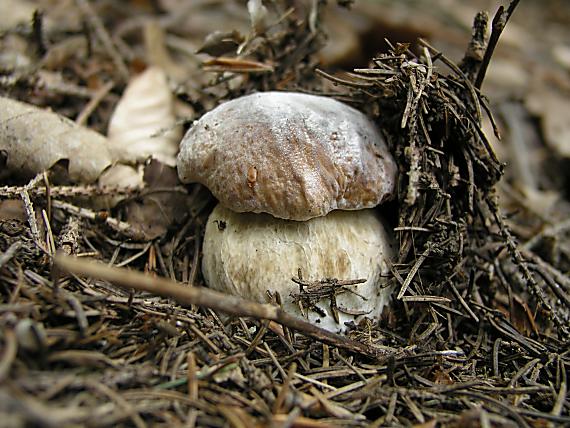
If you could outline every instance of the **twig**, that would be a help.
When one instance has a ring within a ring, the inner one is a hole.
[[[550,237],[559,236],[566,233],[570,230],[570,219],[561,222],[544,228],[525,243],[521,246],[523,250],[530,250],[540,242],[543,238]]]
[[[431,251],[431,247],[429,245],[424,252],[419,256],[408,274],[397,296],[397,299],[402,299],[404,295],[412,281],[422,264],[428,256]]]
[[[367,82],[362,82],[352,81],[340,78],[327,73],[319,69],[315,69],[315,73],[335,83],[336,83],[357,88],[362,88],[373,87],[375,83]]]
[[[42,11],[36,10],[33,15],[32,20],[32,26],[33,36],[37,53],[40,57],[44,55],[47,51],[47,49],[45,41],[43,28],[44,24],[44,16]]]
[[[541,304],[550,314],[550,315],[559,328],[563,335],[567,335],[570,330],[567,324],[561,318],[556,310],[551,306],[543,289],[538,284],[535,278],[529,268],[527,261],[521,252],[514,239],[509,229],[503,220],[499,212],[499,208],[496,200],[492,197],[488,197],[484,200],[490,209],[496,223],[505,242],[512,259],[520,271],[528,285],[530,290],[538,299]]]
[[[146,238],[143,230],[136,227],[128,223],[109,216],[105,213],[98,213],[86,208],[82,208],[66,202],[57,200],[53,200],[53,207],[64,210],[71,214],[94,221],[98,221],[103,223],[110,227],[114,230],[126,236],[135,240],[146,240]]]
[[[29,196],[27,189],[23,189],[20,195],[23,202],[26,214],[30,228],[31,235],[34,242],[44,253],[49,253],[47,246],[45,242],[41,237],[39,232],[38,225],[34,208]]]
[[[95,93],[89,102],[85,106],[77,117],[75,121],[78,125],[85,125],[89,117],[98,106],[105,97],[111,90],[114,86],[114,82],[110,81],[100,87]]]
[[[369,357],[381,360],[388,357],[386,353],[370,346],[320,328],[285,312],[279,308],[268,304],[261,304],[201,287],[183,287],[168,279],[152,277],[144,274],[128,270],[109,267],[103,264],[79,259],[59,254],[54,257],[54,264],[64,271],[78,275],[83,275],[111,282],[119,286],[140,291],[146,291],[158,295],[171,298],[182,304],[188,305],[192,304],[217,310],[233,316],[251,317],[259,319],[268,319],[298,331],[312,338],[334,346],[360,353]]]
[[[493,19],[492,26],[492,30],[488,45],[475,81],[474,84],[475,88],[481,89],[486,73],[486,72],[495,49],[497,45],[501,34],[512,15],[520,0],[512,0],[507,10],[505,11],[503,6],[500,6]]]
[[[15,241],[4,253],[0,253],[0,269],[17,254],[17,252],[21,247],[23,245],[22,241]]]
[[[0,357],[0,382],[1,384],[10,373],[10,369],[16,357],[18,349],[18,343],[17,338],[15,332],[11,329],[7,328],[3,328],[4,332],[4,344],[2,354]]]
[[[146,428],[147,424],[143,420],[139,414],[132,405],[119,394],[115,391],[110,388],[106,385],[93,379],[87,379],[87,385],[116,403],[131,419],[134,424],[137,428]]]
[[[286,378],[284,380],[282,385],[279,390],[277,397],[273,404],[272,409],[274,414],[280,413],[283,404],[286,396],[289,391],[290,386],[293,379],[296,373],[297,368],[297,364],[293,362],[288,369]]]
[[[84,197],[103,196],[107,195],[133,198],[146,196],[151,194],[164,193],[175,193],[188,194],[187,190],[183,186],[161,187],[155,187],[151,188],[145,187],[131,187],[109,186],[101,187],[94,185],[84,185],[82,186],[50,186],[49,193],[51,197],[67,198],[80,197]],[[0,189],[0,196],[11,198],[20,196],[21,193],[25,188],[31,197],[45,196],[48,192],[45,187],[29,188],[25,186],[2,186]]]
[[[79,249],[80,231],[81,221],[76,217],[70,217],[58,236],[57,243],[57,248],[61,250],[68,255],[73,255],[77,253]]]
[[[111,37],[105,28],[101,20],[90,5],[88,0],[76,0],[77,4],[94,29],[97,36],[107,51],[122,78],[127,82],[129,79],[129,71],[123,59],[114,44]]]

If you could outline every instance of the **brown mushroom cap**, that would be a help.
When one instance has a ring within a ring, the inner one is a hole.
[[[279,218],[301,220],[322,216],[335,209],[354,210],[373,207],[389,198],[394,192],[397,168],[387,146],[374,123],[357,110],[330,98],[297,93],[277,92],[266,92],[246,96],[224,103],[205,115],[193,125],[182,140],[177,162],[179,177],[184,182],[198,182],[204,184],[225,207],[238,212],[265,212]]]

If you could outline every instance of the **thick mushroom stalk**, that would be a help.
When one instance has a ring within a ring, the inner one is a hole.
[[[388,262],[394,255],[394,245],[393,241],[374,211],[368,209],[354,212],[338,211],[303,222],[277,219],[267,214],[237,213],[218,205],[208,219],[204,238],[202,267],[205,280],[211,288],[260,302],[267,302],[268,291],[281,294],[284,309],[331,331],[345,331],[347,321],[355,321],[364,316],[372,318],[378,317],[389,300],[390,292],[383,278],[389,271]],[[291,279],[297,277],[300,271],[305,281],[316,281],[328,278],[343,280],[365,279],[364,283],[334,287],[334,281],[300,294],[300,286]]]

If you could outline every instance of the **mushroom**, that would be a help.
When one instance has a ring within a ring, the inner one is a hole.
[[[302,221],[325,215],[334,209],[353,210],[373,207],[392,196],[395,184],[396,165],[375,125],[362,113],[331,98],[288,92],[266,92],[246,96],[224,103],[195,122],[182,141],[177,164],[181,182],[198,182],[204,184],[224,206],[238,212],[267,212],[275,217]]]
[[[388,272],[387,260],[394,255],[393,241],[374,210],[368,209],[351,212],[338,210],[303,222],[277,219],[268,214],[238,213],[217,205],[210,216],[206,227],[203,246],[203,274],[209,286],[228,293],[247,297],[264,304],[268,291],[273,292],[278,291],[283,302],[283,309],[290,313],[305,317],[311,322],[332,331],[343,330],[345,323],[361,316],[378,317],[389,298],[389,291],[382,288],[382,275]],[[365,283],[342,285],[331,279],[362,279],[366,279]],[[305,287],[301,293],[299,282],[305,283],[314,282],[312,289]]]
[[[206,283],[212,288],[261,302],[267,302],[267,291],[281,295],[284,309],[333,331],[345,330],[345,322],[365,316],[377,317],[389,299],[390,289],[384,287],[382,277],[388,273],[388,262],[394,255],[393,240],[378,216],[371,208],[390,198],[394,192],[397,168],[387,146],[374,123],[357,110],[330,98],[289,92],[265,92],[242,97],[222,104],[195,122],[182,141],[177,161],[178,172],[182,182],[198,182],[204,184],[220,202],[208,219],[204,239],[202,268]],[[343,282],[363,278],[363,283]]]

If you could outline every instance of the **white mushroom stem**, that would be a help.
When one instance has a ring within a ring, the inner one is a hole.
[[[383,277],[388,273],[388,261],[394,257],[394,245],[393,240],[373,210],[362,210],[354,212],[337,211],[305,222],[277,219],[267,214],[237,213],[218,205],[209,217],[205,233],[203,248],[203,271],[206,282],[211,288],[262,303],[267,302],[268,291],[281,294],[284,310],[300,317],[308,317],[309,321],[330,331],[344,331],[346,322],[357,321],[364,316],[375,318],[380,315],[384,306],[388,303],[391,290],[384,287],[386,281]],[[335,321],[334,311],[331,307],[331,285],[326,283],[321,289],[326,294],[317,299],[313,308],[305,301],[303,310],[298,306],[300,286],[291,279],[298,277],[299,270],[306,282],[314,282],[324,279],[348,280],[365,279],[364,283],[343,286],[341,291],[337,286],[336,305],[339,322]]]

